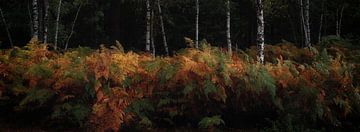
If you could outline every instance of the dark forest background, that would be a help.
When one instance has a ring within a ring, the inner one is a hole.
[[[60,48],[63,48],[66,39],[70,33],[72,23],[80,3],[82,6],[75,26],[73,35],[70,41],[69,47],[87,46],[96,48],[101,44],[113,45],[117,39],[127,50],[143,51],[145,47],[146,15],[146,7],[145,0],[63,0],[59,32],[59,42]],[[311,32],[312,44],[318,43],[319,33],[320,17],[323,13],[323,19],[322,36],[336,35],[336,23],[339,18],[341,8],[344,7],[341,29],[341,37],[350,40],[355,44],[359,43],[360,29],[358,25],[360,22],[360,0],[312,0],[310,4],[310,14]],[[300,7],[297,0],[264,0],[265,24],[265,40],[267,44],[273,44],[285,41],[296,43],[299,46],[303,46],[303,39],[300,14]],[[165,29],[167,34],[170,51],[175,51],[186,46],[184,43],[184,37],[194,38],[195,30],[195,2],[192,0],[163,0],[161,3],[163,10]],[[224,0],[200,0],[200,40],[205,39],[215,46],[226,47],[226,12]],[[245,48],[255,44],[257,23],[256,22],[256,14],[254,2],[250,0],[232,0],[231,5],[231,24],[232,42],[241,48]],[[31,38],[31,0],[1,0],[0,5],[7,23],[10,32],[15,45],[20,46],[25,45]],[[49,42],[53,44],[58,3],[58,0],[50,0],[49,15]],[[163,53],[163,49],[161,34],[160,24],[157,10],[155,10],[155,21],[154,34],[157,53]],[[9,42],[4,23],[1,21],[0,32],[0,44],[2,48],[9,48]]]

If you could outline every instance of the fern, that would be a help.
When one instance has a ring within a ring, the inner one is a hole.
[[[142,117],[147,117],[150,113],[155,111],[155,108],[154,107],[148,99],[140,99],[142,100],[137,100],[131,103],[131,104],[127,109],[128,112],[131,112],[136,114],[137,116]]]
[[[65,104],[58,105],[54,107],[54,111],[51,116],[52,119],[61,119],[65,121],[69,122],[73,124],[80,125],[80,126],[84,124],[85,123],[85,119],[88,117],[91,112],[91,109],[88,107],[84,105],[80,104],[64,103]]]
[[[209,98],[209,94],[211,93],[215,93],[219,90],[218,89],[216,86],[211,80],[207,79],[204,81],[204,93],[207,98]]]
[[[206,128],[213,127],[221,125],[225,125],[225,122],[222,120],[220,115],[215,115],[217,116],[208,117],[204,117],[198,124],[199,127],[202,128]]]
[[[267,91],[273,100],[274,101],[276,94],[276,82],[268,72],[265,68],[260,67],[259,69],[255,66],[251,66],[249,67],[248,67],[246,71],[247,71],[248,77],[246,78],[245,79],[246,86],[251,90],[255,90],[258,94],[263,91]]]
[[[157,103],[157,107],[161,107],[169,104],[172,102],[173,102],[173,100],[169,98],[164,98],[166,99],[160,99],[158,105]]]
[[[145,127],[148,128],[152,127],[153,124],[151,120],[147,117],[142,117],[139,123],[141,126],[141,127]]]
[[[184,95],[188,95],[189,93],[193,91],[194,87],[193,85],[195,84],[192,83],[190,83],[186,85],[185,86],[182,92]]]
[[[45,63],[43,64],[36,64],[30,67],[28,73],[32,76],[38,77],[46,79],[51,77],[53,75],[53,71],[48,67],[47,67]]]
[[[157,77],[158,77],[160,82],[158,82],[162,85],[166,83],[168,81],[173,78],[173,77],[177,72],[177,67],[176,65],[168,64],[164,64],[161,68],[158,74],[157,73]]]
[[[316,56],[315,60],[314,65],[317,70],[322,72],[323,74],[328,75],[329,75],[329,71],[331,63],[332,57],[332,56],[327,53],[326,49],[325,49],[317,56]]]
[[[33,107],[32,108],[42,107],[44,103],[48,102],[54,95],[55,94],[51,91],[46,89],[33,89],[33,90],[29,92],[25,98],[21,100],[17,109],[20,110],[24,108],[29,108],[26,106],[32,104]]]

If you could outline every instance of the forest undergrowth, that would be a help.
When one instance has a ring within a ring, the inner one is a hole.
[[[62,53],[49,50],[49,46],[32,40],[27,46],[4,50],[0,49],[0,105],[1,121],[40,126],[46,129],[56,128],[58,130],[70,128],[95,131],[116,130],[155,130],[159,128],[191,128],[211,131],[225,129],[253,129],[267,131],[297,131],[314,130],[318,131],[335,130],[360,130],[360,49],[348,46],[340,42],[329,40],[311,48],[299,48],[289,43],[285,43],[274,45],[265,45],[265,56],[266,64],[261,64],[256,61],[256,46],[243,51],[236,51],[230,56],[223,50],[203,42],[200,49],[187,48],[182,50],[170,57],[154,57],[150,54],[144,53],[125,52],[120,44],[109,47],[102,46],[97,50],[81,47]]]

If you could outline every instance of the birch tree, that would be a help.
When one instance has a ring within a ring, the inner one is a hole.
[[[195,40],[195,48],[197,48],[198,50],[199,46],[199,0],[196,0],[196,4],[195,2],[196,6],[196,24],[195,22],[196,27]]]
[[[32,37],[36,39],[40,38],[39,37],[39,22],[38,18],[39,14],[38,9],[38,0],[34,0],[32,1],[33,15],[32,13],[33,17],[32,16],[33,20],[33,30],[34,32]]]
[[[311,46],[311,38],[310,23],[310,12],[309,14],[310,10],[310,4],[309,0],[306,0],[305,7],[305,16],[306,32],[308,37],[306,41],[306,46],[309,47]]]
[[[154,27],[154,23],[155,19],[154,14],[154,8],[152,8],[151,11],[151,17],[150,26],[151,30],[150,28],[151,43],[152,53],[155,58],[156,54],[156,49],[154,41],[155,41],[154,38],[155,34],[154,29],[155,31]]]
[[[44,43],[46,44],[48,41],[48,32],[49,18],[49,2],[48,0],[44,0],[45,15],[44,18]]]
[[[310,9],[310,5],[309,0],[305,0],[305,4],[303,0],[301,0],[299,1],[300,5],[301,19],[302,21],[304,33],[305,39],[305,45],[306,47],[310,47],[311,45],[311,39],[310,22],[310,15],[309,11]]]
[[[232,55],[232,51],[231,36],[231,9],[230,0],[227,0],[226,3],[226,8],[227,24],[227,39],[228,51],[230,55]]]
[[[59,0],[57,14],[56,23],[55,36],[54,45],[54,49],[57,50],[58,41],[59,29],[59,25],[61,10],[62,0]]]
[[[257,38],[258,54],[259,62],[262,64],[264,64],[264,50],[265,46],[264,29],[264,16],[263,5],[262,0],[256,0],[256,6],[257,22]]]
[[[338,7],[336,14],[337,17],[335,18],[337,18],[336,23],[336,35],[337,37],[341,37],[341,31],[342,23],[343,13],[345,6],[345,4],[342,4],[340,8],[340,10]]]
[[[168,47],[166,34],[165,29],[163,18],[162,8],[161,7],[160,0],[157,0],[157,4],[159,13],[160,23],[162,35],[164,47],[165,49],[166,55],[169,56],[169,51]]]
[[[1,8],[0,6],[0,13],[4,27],[7,33],[8,38],[10,43],[10,46],[13,47],[13,44],[11,34],[7,25],[7,23],[5,17]]]
[[[150,31],[151,33],[150,29],[151,31],[151,25],[150,20],[151,22],[151,13],[150,0],[146,0],[146,11],[147,9],[146,14],[146,50],[145,48],[146,52],[150,52],[150,42],[151,44],[150,40],[151,38],[150,34],[151,36]]]

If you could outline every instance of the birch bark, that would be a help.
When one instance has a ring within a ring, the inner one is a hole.
[[[44,43],[46,44],[48,41],[48,32],[49,18],[49,2],[48,0],[44,0],[45,13],[44,20]]]
[[[256,5],[257,21],[257,38],[258,54],[259,62],[262,64],[264,64],[264,50],[265,46],[264,29],[264,20],[263,5],[262,0],[256,0]]]
[[[38,8],[38,0],[34,0],[32,1],[33,15],[32,13],[33,17],[33,29],[34,33],[33,34],[33,38],[38,39],[39,37],[39,24],[38,15],[39,17]]]
[[[57,15],[56,23],[55,36],[54,45],[54,49],[57,50],[58,40],[59,29],[59,25],[61,10],[62,0],[59,0],[58,8]]]
[[[230,0],[227,0],[226,3],[227,14],[226,12],[227,20],[227,38],[228,52],[231,56],[232,54],[232,50],[231,35],[231,9]]]
[[[150,37],[151,33],[150,35],[151,25],[150,23],[151,19],[151,11],[150,4],[150,0],[146,0],[146,11],[147,9],[146,16],[146,45],[145,50],[146,52],[150,52],[150,44],[151,42],[150,43],[151,35]]]

